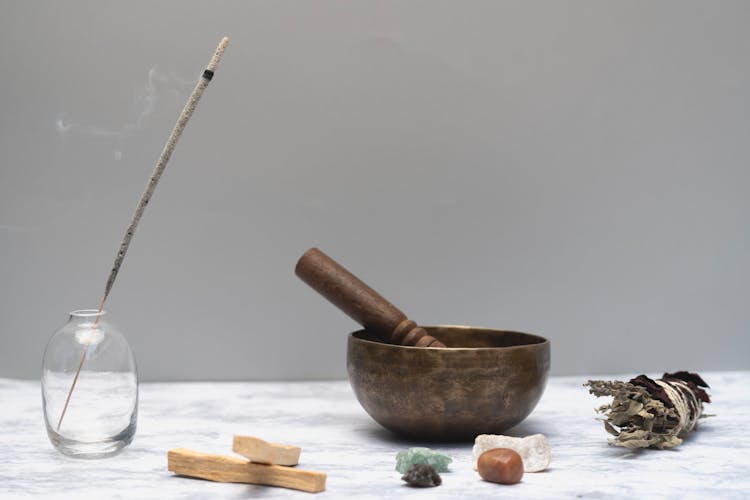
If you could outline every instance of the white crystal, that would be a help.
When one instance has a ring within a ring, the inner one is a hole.
[[[484,434],[476,437],[474,446],[472,452],[472,459],[476,471],[478,458],[486,451],[498,448],[508,448],[517,452],[522,458],[525,472],[538,472],[547,468],[551,459],[551,452],[549,443],[544,435],[540,434],[533,435],[522,438],[500,435],[490,435]]]

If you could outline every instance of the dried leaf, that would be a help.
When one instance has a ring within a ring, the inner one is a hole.
[[[643,404],[637,401],[631,401],[627,410],[627,415],[630,416],[636,415],[640,413],[644,406]]]
[[[607,432],[614,436],[619,436],[620,432],[615,429],[609,422],[605,421],[604,420],[604,425]]]
[[[647,380],[648,384],[640,383],[636,385],[628,382],[616,381],[590,381],[584,385],[589,387],[589,392],[599,397],[608,396],[613,398],[611,404],[598,407],[597,412],[604,414],[602,421],[607,432],[615,437],[608,440],[610,444],[630,448],[649,448],[663,449],[681,445],[683,437],[693,429],[703,410],[703,401],[709,397],[695,394],[690,384],[679,377],[654,381],[642,376],[632,380]],[[658,398],[650,394],[648,387],[658,387]],[[680,411],[684,417],[680,419]]]

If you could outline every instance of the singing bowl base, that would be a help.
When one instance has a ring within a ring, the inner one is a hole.
[[[542,337],[525,333],[461,326],[425,326],[427,332],[450,347],[444,349],[407,347],[384,343],[363,330],[353,332],[348,338],[347,367],[351,385],[361,405],[374,420],[387,429],[407,438],[432,441],[451,441],[472,440],[479,434],[499,434],[519,423],[535,408],[545,388],[550,366],[550,342]]]

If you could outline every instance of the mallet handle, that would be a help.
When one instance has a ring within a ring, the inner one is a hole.
[[[295,268],[295,274],[311,287],[368,330],[378,335],[382,340],[395,344],[422,347],[446,347],[443,343],[431,336],[396,307],[346,269],[317,248],[310,248],[299,260]]]

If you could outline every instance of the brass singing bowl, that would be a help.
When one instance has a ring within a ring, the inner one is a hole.
[[[450,347],[446,348],[422,348],[387,344],[363,330],[353,332],[348,339],[347,368],[351,385],[361,405],[374,420],[387,429],[406,438],[434,441],[451,441],[472,440],[479,434],[499,434],[518,424],[532,412],[544,392],[550,366],[550,341],[540,336],[518,332],[462,326],[426,326],[427,332]]]

